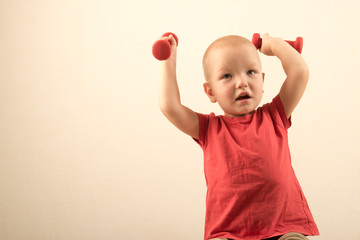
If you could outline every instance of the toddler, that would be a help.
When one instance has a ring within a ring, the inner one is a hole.
[[[204,240],[215,239],[252,240],[269,239],[307,239],[305,235],[315,235],[319,234],[306,200],[291,165],[291,159],[288,144],[287,130],[291,125],[291,115],[303,94],[309,78],[308,67],[300,54],[285,41],[265,34],[260,51],[265,55],[279,57],[286,75],[286,78],[279,92],[271,102],[258,107],[263,95],[264,74],[258,52],[250,41],[240,36],[226,36],[218,39],[209,46],[203,57],[203,67],[205,79],[204,90],[212,103],[218,103],[223,111],[223,115],[197,113],[181,104],[176,75],[176,58],[177,48],[174,36],[162,37],[170,42],[172,50],[170,58],[162,62],[159,95],[160,109],[167,119],[179,129],[193,138],[204,151],[204,165],[207,188],[205,229]]]

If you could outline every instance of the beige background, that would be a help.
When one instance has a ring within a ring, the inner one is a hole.
[[[294,40],[298,35],[304,38],[303,56],[309,65],[311,78],[303,99],[293,115],[293,125],[289,131],[293,164],[321,233],[320,237],[309,238],[318,240],[360,239],[360,158],[359,149],[360,127],[360,87],[359,6],[356,0],[299,1],[231,0],[218,1],[106,0],[0,0],[0,240],[66,240],[155,239],[202,239],[203,233],[206,188],[203,172],[202,151],[190,138],[180,133],[161,115],[157,103],[159,64],[151,55],[151,45],[163,32],[172,31],[179,35],[178,64],[178,77],[183,103],[196,111],[221,113],[220,109],[209,101],[202,90],[203,79],[201,65],[202,54],[212,41],[223,35],[238,34],[250,38],[255,31]],[[263,103],[273,99],[285,77],[280,63],[276,58],[261,56],[266,74]]]

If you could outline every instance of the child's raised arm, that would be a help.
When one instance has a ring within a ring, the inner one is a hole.
[[[263,38],[262,46],[260,51],[266,55],[272,56],[274,55],[279,58],[282,64],[284,71],[287,76],[280,90],[279,95],[284,107],[286,115],[289,118],[303,95],[309,78],[309,71],[306,63],[300,54],[296,50],[283,40],[280,38],[274,38],[269,36],[269,34],[264,34],[262,40]]]
[[[159,101],[160,109],[167,119],[179,129],[185,133],[196,139],[200,138],[199,137],[199,126],[198,117],[196,113],[190,109],[186,107],[181,104],[180,95],[177,82],[176,73],[176,55],[177,49],[176,42],[173,36],[171,35],[167,37],[163,37],[164,39],[168,39],[171,45],[172,53],[170,57],[166,60],[161,62],[161,71],[159,89]]]

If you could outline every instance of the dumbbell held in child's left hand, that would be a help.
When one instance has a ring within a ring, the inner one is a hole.
[[[302,53],[303,43],[303,38],[301,37],[297,37],[295,41],[292,41],[284,40],[288,43],[301,54]],[[260,49],[262,45],[262,38],[261,38],[259,33],[254,33],[252,38],[252,42],[258,50],[259,49]]]
[[[155,58],[161,61],[168,59],[171,56],[172,52],[171,44],[170,44],[169,40],[165,39],[159,39],[153,44],[152,49],[152,53]],[[176,46],[178,46],[178,40],[177,36],[173,33],[169,32],[162,34],[162,37],[167,37],[171,35],[173,36],[176,42]]]

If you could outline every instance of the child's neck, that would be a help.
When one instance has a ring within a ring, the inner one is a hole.
[[[235,118],[240,117],[242,117],[253,114],[255,111],[254,109],[253,111],[252,111],[248,113],[237,115],[233,115],[225,113],[224,112],[224,116],[229,117]]]

